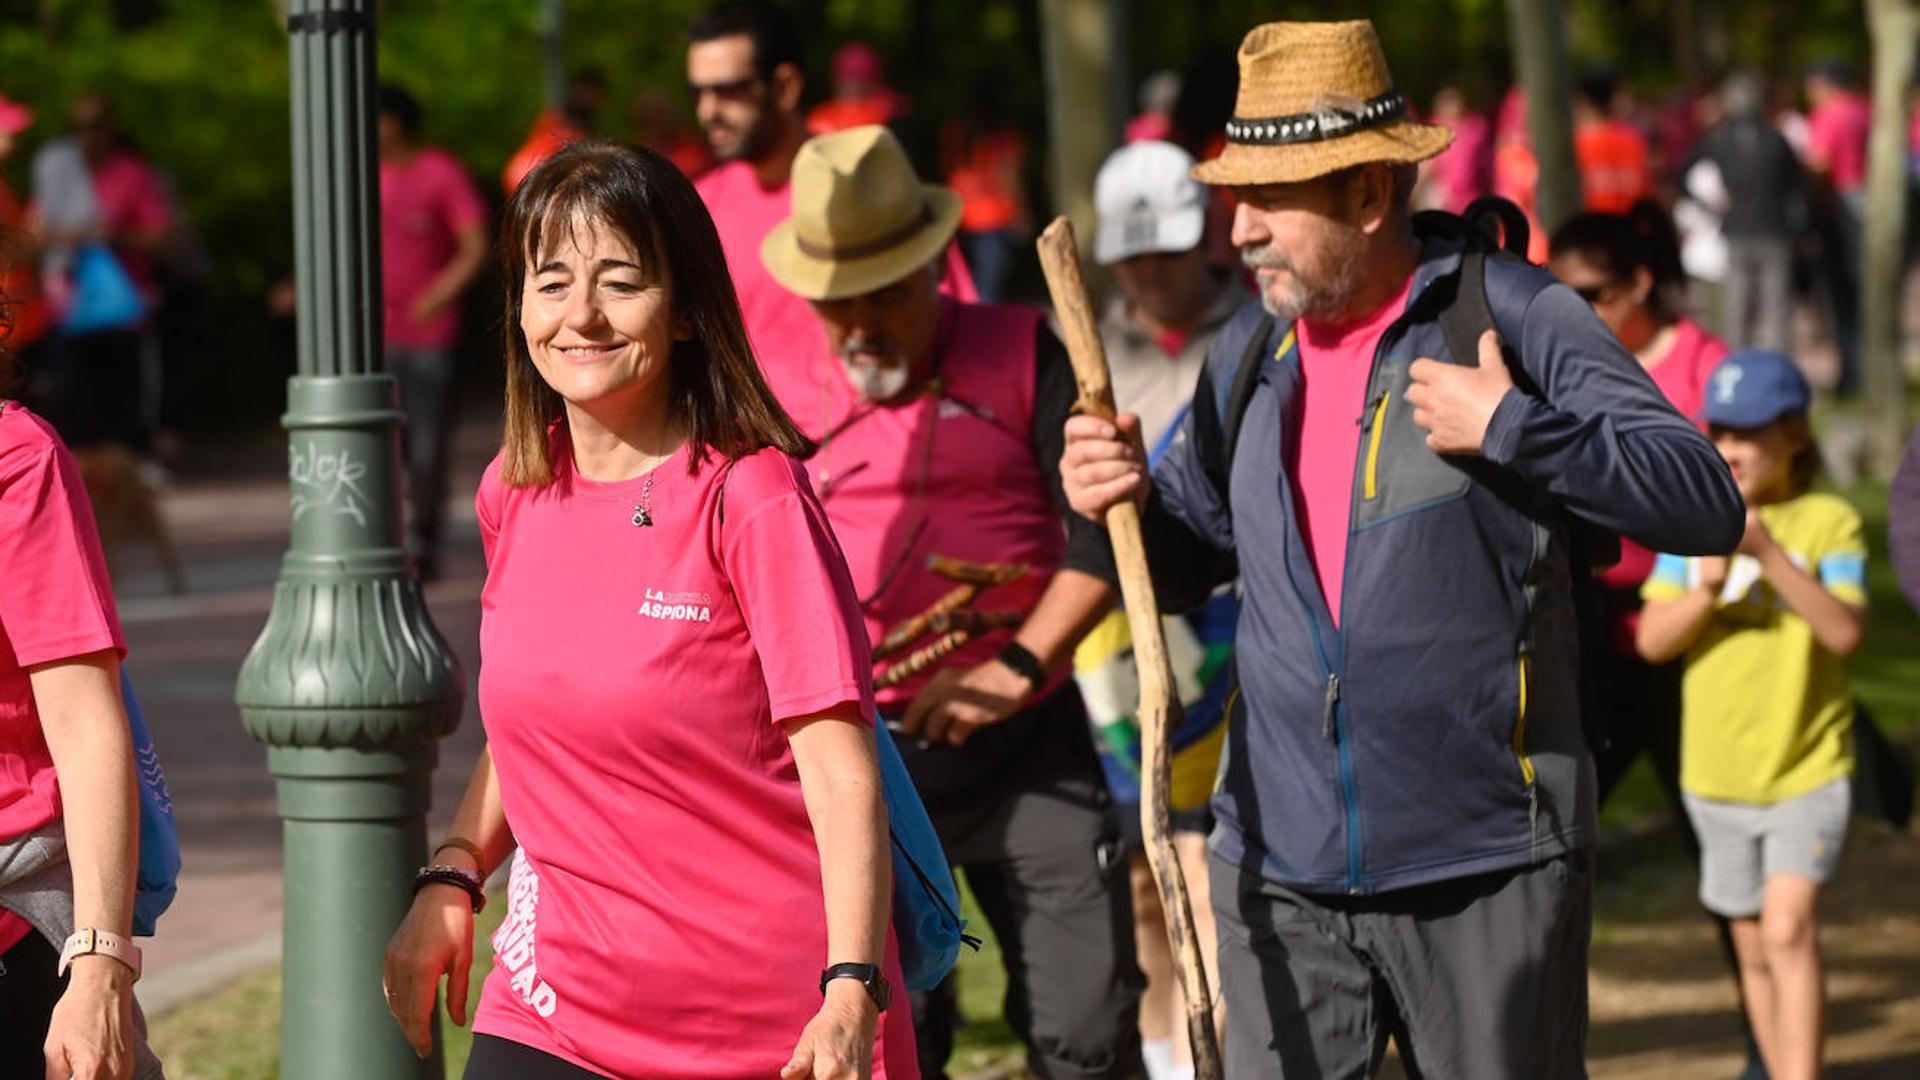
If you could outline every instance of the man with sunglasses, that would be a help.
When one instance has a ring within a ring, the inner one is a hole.
[[[822,444],[808,468],[848,563],[879,663],[876,698],[951,859],[962,869],[1002,947],[1008,978],[1006,1020],[1027,1045],[1030,1072],[1048,1078],[1130,1078],[1140,1066],[1136,1021],[1139,987],[1126,878],[1111,807],[1070,666],[1075,645],[1112,605],[1113,591],[1101,578],[1073,567],[1104,564],[1106,539],[1093,523],[1066,514],[1058,468],[1076,388],[1064,348],[1034,308],[960,302],[939,292],[940,259],[958,226],[961,204],[952,190],[920,182],[896,139],[880,126],[866,126],[815,138],[801,147],[793,167],[792,216],[771,230],[760,252],[767,271],[818,316],[810,337],[821,358],[786,403],[798,423]],[[942,1078],[957,1013],[952,982],[913,1001],[923,1076]]]
[[[805,85],[801,41],[793,20],[784,10],[761,0],[727,0],[696,19],[689,30],[688,93],[717,166],[700,176],[695,185],[715,222],[738,296],[748,335],[772,391],[797,417],[819,357],[818,334],[807,303],[775,282],[760,261],[760,246],[771,228],[789,213],[789,180],[796,152],[808,136],[801,101]],[[956,249],[947,252],[943,289],[962,299],[976,298],[971,278]]]

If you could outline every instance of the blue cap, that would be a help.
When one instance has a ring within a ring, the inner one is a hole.
[[[1807,381],[1793,360],[1780,352],[1762,349],[1746,349],[1729,355],[1716,366],[1708,382],[1702,414],[1708,423],[1743,430],[1765,427],[1783,416],[1806,414],[1812,396]]]

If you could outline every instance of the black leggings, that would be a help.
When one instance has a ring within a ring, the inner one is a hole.
[[[544,1052],[512,1041],[483,1034],[475,1034],[471,1052],[463,1076],[465,1080],[602,1080],[600,1075]]]
[[[46,1069],[42,1048],[50,1025],[51,1014],[64,989],[66,980],[57,974],[58,953],[39,932],[32,932],[0,957],[0,1077],[41,1077]]]

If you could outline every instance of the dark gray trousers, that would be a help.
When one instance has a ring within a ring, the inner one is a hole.
[[[1502,871],[1366,897],[1310,896],[1273,884],[1216,858],[1210,862],[1226,1011],[1225,1063],[1228,1080],[1357,1080],[1377,1074],[1391,1033],[1410,1076],[1432,1080],[1579,1080],[1586,1076],[1587,960],[1591,914],[1591,849],[1513,871]]]

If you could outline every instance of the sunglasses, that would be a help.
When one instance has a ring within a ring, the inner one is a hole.
[[[761,84],[761,80],[753,75],[745,78],[722,83],[702,84],[688,83],[687,88],[688,96],[697,103],[704,95],[711,94],[727,101],[737,101],[749,98]]]

